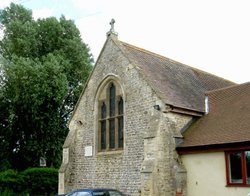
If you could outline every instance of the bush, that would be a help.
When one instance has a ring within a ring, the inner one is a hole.
[[[23,179],[24,179],[26,183],[27,191],[31,194],[29,195],[42,196],[49,195],[58,193],[57,192],[58,180],[58,170],[53,168],[31,168],[22,172]]]
[[[0,173],[0,192],[2,196],[5,191],[5,195],[11,195],[11,192],[19,193],[24,192],[23,185],[23,181],[22,177],[20,177],[16,171],[10,169],[5,171],[4,171]]]
[[[27,193],[18,193],[14,192],[11,190],[6,189],[2,192],[0,192],[0,195],[3,196],[29,196],[29,194]]]
[[[28,195],[31,196],[39,196],[54,195],[57,193],[58,177],[58,170],[53,168],[30,168],[20,173],[19,173],[13,170],[5,170],[7,171],[0,172],[0,195],[3,196],[24,196]]]

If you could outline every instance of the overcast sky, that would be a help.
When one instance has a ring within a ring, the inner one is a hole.
[[[242,83],[250,81],[250,52],[250,0],[128,0],[124,1],[120,0],[16,0],[11,2],[21,3],[24,7],[32,9],[34,18],[54,16],[59,17],[63,14],[69,19],[74,20],[81,33],[83,41],[88,44],[95,59],[97,58],[106,38],[106,33],[110,28],[109,23],[112,17],[116,20],[115,29],[118,33],[118,39],[167,57],[188,65],[211,73],[233,81],[237,83]],[[9,4],[10,0],[0,0],[0,9]]]

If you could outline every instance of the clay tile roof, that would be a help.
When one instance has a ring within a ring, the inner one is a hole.
[[[129,59],[131,60],[132,64],[136,66],[143,74],[151,86],[162,99],[165,103],[176,107],[181,108],[202,112],[204,112],[204,105],[205,91],[210,90],[226,87],[235,84],[232,82],[205,72],[191,67],[170,59],[137,47],[131,45],[123,42],[120,42],[123,46]]]
[[[209,105],[209,113],[202,117],[187,130],[184,134],[184,139],[183,143],[178,147],[182,148],[187,147],[207,146],[209,145],[226,144],[250,141],[250,83],[244,83],[246,84],[237,85],[219,90],[211,91],[207,93]]]

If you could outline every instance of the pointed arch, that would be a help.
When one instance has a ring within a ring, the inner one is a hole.
[[[97,90],[96,97],[96,106],[95,108],[97,116],[96,125],[97,123],[96,130],[96,145],[97,152],[110,151],[119,150],[123,149],[124,145],[124,92],[120,82],[118,78],[112,75],[107,77],[102,81]]]

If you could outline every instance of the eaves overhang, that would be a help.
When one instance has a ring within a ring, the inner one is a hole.
[[[165,110],[164,108],[163,113],[173,112],[174,113],[184,114],[192,116],[200,117],[204,115],[204,112],[202,111],[194,110],[189,108],[185,108],[172,105],[166,104],[165,106]]]
[[[191,154],[200,153],[217,152],[227,151],[242,150],[250,150],[250,141],[244,141],[242,142],[225,143],[219,144],[204,145],[196,146],[184,146],[186,147],[180,146],[182,145],[176,147],[176,150],[179,155]]]

